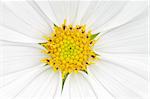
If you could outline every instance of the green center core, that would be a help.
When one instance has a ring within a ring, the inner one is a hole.
[[[61,45],[61,50],[60,57],[64,59],[70,58],[68,59],[74,59],[75,57],[75,56],[79,55],[82,51],[84,49],[80,48],[77,44],[74,43],[76,42],[71,42],[68,40],[64,40],[63,43],[62,47]]]

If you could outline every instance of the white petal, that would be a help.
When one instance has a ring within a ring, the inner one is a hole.
[[[90,5],[90,4],[94,2],[88,1],[80,1],[78,5],[77,17],[75,21],[75,24],[81,24],[81,21],[83,17],[86,13],[86,11]]]
[[[37,3],[33,0],[34,1],[30,1],[28,2],[37,13],[41,16],[48,26],[46,26],[50,29],[51,33],[52,31],[53,22],[51,20],[44,12]]]
[[[33,72],[38,69],[40,68],[42,71],[43,65],[37,65],[37,66],[26,69],[24,69],[24,70],[12,73],[11,73],[7,75],[0,76],[0,89],[7,86],[8,85],[14,82],[14,81],[18,81],[16,80],[18,79],[26,74],[26,73],[30,72],[34,71]]]
[[[83,11],[85,12],[81,19],[81,23],[83,24],[87,23],[86,22],[89,18],[89,16],[90,18],[93,12],[94,14],[94,10],[95,12],[98,7],[98,4],[101,2],[95,1],[92,2],[91,1],[86,10],[87,11]]]
[[[56,20],[59,22],[57,22],[59,25],[63,23],[64,19],[68,19],[67,20],[68,23],[72,23],[73,24],[74,23],[76,18],[77,18],[78,5],[78,1],[50,1],[50,6],[56,18]]]
[[[45,67],[41,66],[38,66],[38,67],[27,70],[19,74],[19,75],[17,74],[17,76],[15,80],[8,84],[6,85],[8,86],[3,86],[0,90],[0,91],[3,95],[3,96],[11,98],[24,97],[30,97],[34,96],[36,92],[41,91],[42,91],[42,85],[44,86],[44,82],[49,80],[48,78],[51,73],[49,66]],[[6,81],[9,77],[13,77],[16,76],[16,75],[12,75],[8,77],[6,75]],[[37,88],[40,88],[41,86],[41,89],[38,90]],[[50,86],[52,86],[51,84]],[[42,94],[41,92],[40,94]],[[27,93],[29,94],[26,94]]]
[[[66,97],[68,97],[68,99],[72,98],[70,99],[80,99],[84,98],[89,99],[98,99],[97,95],[91,84],[87,79],[87,78],[83,76],[84,75],[80,73],[76,74],[72,73],[67,79],[67,82],[65,84],[62,96],[65,97],[64,99],[65,99],[67,98],[64,96],[68,95],[70,95]]]
[[[1,44],[3,44],[1,48],[0,59],[1,63],[0,67],[2,67],[2,69],[0,71],[0,75],[3,75],[15,72],[26,69],[26,68],[30,68],[38,65],[41,64],[40,59],[44,57],[46,55],[44,55],[40,52],[42,49],[42,47],[41,46],[37,44],[27,43],[22,43],[8,42],[4,42]]]
[[[91,73],[96,79],[99,83],[100,85],[103,84],[108,91],[115,97],[117,98],[118,97],[128,97],[132,98],[137,97],[144,97],[142,96],[146,95],[147,89],[147,81],[146,81],[138,76],[137,76],[130,72],[117,66],[115,65],[117,64],[113,64],[103,61],[101,61],[95,65],[91,66],[89,69],[89,70]]]
[[[89,81],[90,84],[91,82],[91,85],[95,91],[97,95],[98,99],[100,98],[103,99],[114,99],[114,95],[111,94],[111,92],[109,92],[109,90],[101,83],[97,81],[97,79],[93,76],[94,75],[90,73],[92,72],[88,71],[88,75],[84,73],[84,77]]]
[[[46,40],[41,40],[33,39],[24,35],[23,35],[20,33],[7,28],[2,26],[0,26],[0,32],[1,30],[0,35],[0,40],[6,41],[19,42],[24,42],[28,43],[26,42],[31,43],[40,43],[45,41]]]
[[[21,92],[17,94],[17,97],[29,97],[40,98],[38,99],[43,98],[45,99],[54,98],[54,95],[58,86],[57,86],[59,82],[58,81],[59,77],[58,79],[58,74],[53,72],[52,70],[46,70],[48,71],[44,71],[43,74],[42,74],[38,76],[31,81],[31,83],[28,83]]]
[[[2,11],[3,12],[1,18],[2,16],[2,22],[0,22],[2,25],[3,26],[14,31],[21,33],[23,35],[36,39],[43,40],[42,36],[50,33],[51,28],[49,22],[48,24],[46,20],[45,22],[45,18],[43,18],[38,12],[40,11],[36,11],[39,9],[33,9],[32,6],[28,5],[30,4],[26,2],[21,2],[15,1],[17,2],[3,2]]]
[[[102,54],[102,58],[101,60],[114,64],[116,64],[118,67],[126,70],[133,73],[134,74],[142,78],[143,79],[147,80],[147,73],[148,73],[147,69],[148,63],[147,64],[148,59],[147,55],[139,54]]]
[[[34,4],[35,2],[43,12],[52,22],[53,23],[52,26],[55,24],[57,25],[58,24],[55,16],[55,13],[53,13],[53,9],[51,8],[50,1],[48,0],[41,1],[35,0]]]
[[[58,86],[60,82],[59,78],[60,79],[59,73],[53,72],[52,70],[52,73],[50,71],[48,75],[51,74],[49,75],[53,74],[52,75],[51,78],[48,78],[47,81],[49,81],[44,87],[42,91],[40,91],[38,97],[40,96],[45,98],[43,99],[49,99],[50,97],[54,98],[56,95],[56,93],[58,89],[60,86]]]
[[[115,96],[124,97],[131,97],[129,98],[136,97],[142,97],[146,95],[147,91],[147,64],[148,66],[147,59],[147,48],[148,50],[147,43],[148,39],[147,38],[148,33],[147,32],[148,25],[147,24],[147,18],[145,13],[140,14],[142,15],[136,17],[131,21],[125,24],[121,25],[117,28],[109,29],[111,30],[101,35],[101,39],[98,42],[95,48],[97,54],[101,55],[101,61],[94,67],[91,66],[91,71],[99,82],[105,85],[105,87]]]
[[[128,54],[134,53],[135,54],[146,54],[147,52],[148,46],[147,48],[148,34],[147,30],[148,28],[147,18],[145,14],[143,14],[137,17],[132,21],[127,24],[125,24],[117,28],[111,30],[101,35],[100,39],[96,44],[95,49],[100,55],[101,51],[103,53],[111,53]]]
[[[101,25],[102,24],[98,21],[101,20],[101,16],[98,20],[97,18],[96,24],[95,22],[92,27],[94,33],[100,32],[104,32],[108,31],[113,28],[119,27],[119,26],[127,23],[131,21],[131,20],[135,20],[133,19],[140,14],[146,9],[147,9],[147,2],[140,1],[136,2],[138,1],[128,1],[120,12],[115,15],[111,20],[105,22],[105,23]],[[114,0],[113,2],[115,3]],[[115,8],[117,8],[116,6]]]
[[[81,21],[81,23],[87,24],[87,27],[90,29],[94,30],[96,25],[97,26],[99,27],[107,22],[116,16],[122,9],[126,3],[127,2],[121,1],[123,2],[117,1],[95,1],[90,4],[88,9],[87,10],[87,11]]]

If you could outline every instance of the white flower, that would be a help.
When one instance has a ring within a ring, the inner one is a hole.
[[[29,98],[38,99],[51,99],[55,98],[74,99],[78,99],[82,98],[89,99],[126,99],[130,98],[132,99],[136,98],[141,99],[147,96],[147,68],[148,38],[147,7],[147,2],[143,1],[11,1],[7,2],[1,1],[0,4],[0,42],[1,46],[0,61],[0,96],[3,99],[16,99],[14,98],[23,99]],[[92,30],[92,33],[96,33],[100,32],[99,39],[96,43],[93,49],[95,52],[101,56],[101,59],[88,67],[88,75],[81,72],[77,73],[71,73],[66,80],[62,94],[61,91],[62,81],[61,77],[60,72],[53,72],[50,66],[43,66],[45,65],[39,61],[46,56],[40,52],[44,48],[37,43],[45,42],[42,35],[49,35],[53,30],[54,24],[58,26],[63,23],[64,19],[67,19],[67,22],[74,25],[81,24],[86,24],[87,28]]]

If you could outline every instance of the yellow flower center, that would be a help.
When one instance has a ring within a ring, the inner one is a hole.
[[[62,78],[63,78],[67,75],[65,74],[69,74],[73,72],[83,71],[86,72],[87,70],[87,66],[89,66],[96,58],[96,53],[92,50],[93,44],[94,46],[96,39],[95,41],[92,37],[94,36],[91,34],[91,31],[86,31],[86,25],[77,25],[73,27],[70,23],[70,25],[66,25],[66,20],[64,20],[64,23],[60,26],[54,26],[54,31],[48,36],[43,36],[46,38],[47,42],[40,44],[46,49],[42,51],[42,52],[48,55],[48,57],[41,60],[41,62],[43,62],[51,66],[54,70],[55,71],[60,71],[62,74]]]

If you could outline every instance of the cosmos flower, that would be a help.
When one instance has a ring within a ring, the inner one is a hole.
[[[0,96],[3,99],[26,99],[30,98],[37,99],[54,99],[52,98],[61,99],[103,99],[138,99],[144,99],[147,95],[147,69],[148,61],[147,63],[148,45],[148,39],[147,6],[147,1],[6,1],[8,2],[0,1],[0,42],[1,46],[0,61]]]

